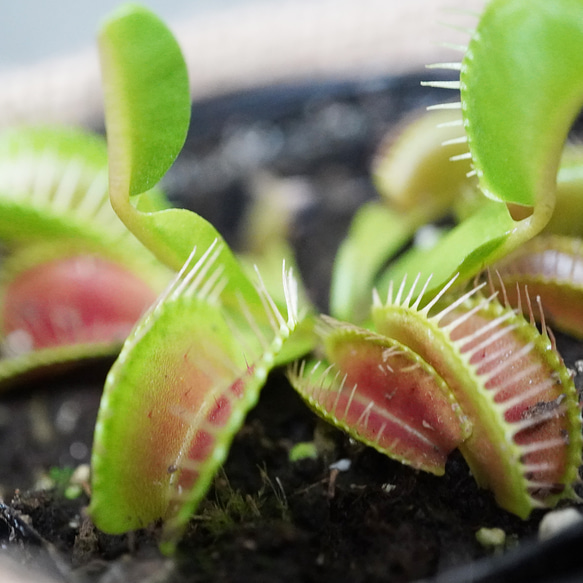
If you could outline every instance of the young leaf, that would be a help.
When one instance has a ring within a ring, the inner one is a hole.
[[[187,73],[181,51],[173,35],[163,23],[148,10],[137,5],[126,4],[113,13],[103,25],[99,39],[100,53],[102,64],[111,179],[116,187],[111,199],[125,206],[125,196],[139,194],[155,186],[164,175],[182,148],[190,120],[190,102]]]
[[[196,243],[201,248],[207,248],[218,237],[211,226],[195,214],[182,209],[171,209],[158,213],[145,213],[137,211],[131,203],[130,198],[150,188],[159,182],[176,158],[182,147],[187,133],[190,116],[190,96],[185,62],[177,42],[165,24],[146,8],[128,3],[113,13],[103,25],[99,35],[99,44],[103,81],[109,162],[109,176],[111,204],[118,215],[141,241],[166,264],[178,271]]]

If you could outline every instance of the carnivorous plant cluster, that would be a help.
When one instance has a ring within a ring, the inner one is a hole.
[[[318,316],[299,300],[301,285],[284,263],[280,286],[266,285],[258,274],[249,272],[208,222],[191,211],[170,208],[154,189],[182,148],[189,122],[190,105],[186,70],[179,47],[165,25],[146,9],[131,4],[116,11],[101,29],[99,41],[102,65],[109,164],[98,138],[56,130],[25,130],[6,135],[0,145],[0,236],[9,248],[3,297],[3,332],[9,357],[0,362],[0,376],[10,377],[50,364],[110,350],[133,326],[106,380],[93,443],[90,515],[99,529],[118,534],[163,520],[162,549],[171,554],[273,366],[288,363],[291,384],[318,414],[357,439],[414,468],[443,475],[448,454],[456,448],[462,452],[479,484],[492,490],[500,506],[526,519],[534,507],[551,507],[574,496],[582,447],[580,407],[572,376],[560,357],[548,323],[577,337],[583,337],[581,241],[581,147],[576,144],[562,147],[583,100],[583,6],[579,0],[490,0],[480,18],[460,61],[439,66],[460,72],[460,80],[428,83],[461,91],[459,100],[433,107],[379,153],[372,172],[382,199],[360,209],[335,261],[329,316]],[[415,245],[392,260],[422,225],[453,213],[455,224],[430,247]],[[64,306],[57,302],[64,287],[73,289]]]

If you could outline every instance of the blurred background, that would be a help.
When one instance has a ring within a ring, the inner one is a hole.
[[[49,2],[34,0],[22,0],[10,3],[5,0],[0,21],[0,71],[41,61],[50,56],[65,55],[84,49],[92,42],[99,22],[113,9],[120,4],[120,0],[56,0]],[[145,0],[141,3],[149,7],[166,20],[176,21],[213,10],[223,9],[246,0]]]
[[[0,71],[33,63],[55,55],[65,55],[85,48],[92,42],[99,22],[112,10],[120,4],[120,0],[55,0],[49,3],[36,0],[22,0],[13,3],[4,2],[0,24]],[[260,19],[261,12],[289,4],[286,0],[142,0],[142,4],[152,9],[164,19],[176,23],[192,18],[196,19],[213,12],[223,12],[246,5],[252,5]],[[419,11],[422,7],[430,12],[417,12],[417,19],[420,23],[430,17],[434,9],[445,10],[454,3],[446,4],[440,0],[410,0],[406,4],[400,0],[385,0],[381,3],[372,3],[366,0],[349,2],[362,13],[363,20],[353,20],[352,25],[365,35],[367,31],[362,28],[367,13],[384,5],[388,13],[404,14],[403,5],[408,4]],[[312,0],[308,3],[298,0],[294,3],[300,13],[306,6],[322,4],[321,0]],[[329,19],[342,18],[342,14],[330,5]],[[388,20],[386,30],[387,36],[399,33]],[[464,10],[471,9],[472,0],[463,3]],[[378,13],[379,19],[386,12]],[[315,24],[319,26],[327,26],[323,23]],[[339,8],[343,9],[341,0]]]
[[[463,27],[475,20],[466,13],[479,11],[483,0],[463,0],[463,11],[451,10],[452,0],[273,0],[146,0],[142,3],[151,8],[170,24],[182,45],[190,71],[194,100],[254,87],[310,80],[364,79],[420,70],[424,64],[443,59],[451,60],[451,51],[439,45],[442,41],[465,42],[468,35],[441,27],[438,22],[450,22]],[[0,21],[0,126],[26,121],[45,120],[92,124],[101,115],[99,77],[95,38],[100,21],[121,2],[114,0],[56,0],[52,2],[23,0],[4,4]]]

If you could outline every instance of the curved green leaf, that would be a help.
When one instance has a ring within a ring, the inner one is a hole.
[[[464,119],[473,161],[483,192],[494,199],[530,206],[552,197],[562,146],[575,117],[583,104],[583,3],[577,0],[492,0],[485,9],[462,64],[460,80]]]
[[[426,290],[426,298],[430,299],[434,293],[456,274],[460,275],[460,283],[472,277],[498,258],[507,242],[512,236],[516,228],[516,223],[511,217],[505,204],[490,201],[485,204],[473,215],[451,230],[430,249],[414,249],[395,262],[388,268],[379,281],[377,287],[381,297],[388,291],[391,282],[401,282],[406,275],[410,278],[409,286],[418,274],[423,282],[431,276],[431,286]]]
[[[190,101],[186,69],[180,48],[171,32],[154,14],[139,5],[128,4],[115,11],[103,25],[99,38],[100,55],[102,66],[111,178],[116,187],[113,197],[140,194],[157,184],[174,161],[183,146],[190,118]]]
[[[134,235],[165,264],[178,271],[189,257],[192,249],[206,250],[217,239],[222,240],[215,228],[206,220],[194,213],[184,209],[169,209],[157,212],[141,212],[130,203],[130,196],[144,191],[160,180],[173,162],[183,145],[188,128],[190,109],[190,100],[186,67],[178,44],[164,23],[148,10],[130,3],[114,13],[105,23],[99,35],[99,40],[105,99],[105,110],[110,170],[110,194],[112,206]],[[226,306],[237,306],[239,296],[244,297],[255,313],[260,314],[260,297],[227,245],[221,245],[220,261],[229,277],[222,298]]]

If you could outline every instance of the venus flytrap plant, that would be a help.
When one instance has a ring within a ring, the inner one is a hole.
[[[289,372],[292,383],[309,404],[329,421],[398,460],[422,468],[422,449],[402,449],[398,438],[391,442],[390,425],[384,420],[394,394],[404,398],[408,392],[400,374],[380,383],[383,367],[381,346],[406,346],[428,374],[431,370],[445,385],[454,404],[469,423],[470,435],[457,443],[479,484],[492,490],[500,506],[526,519],[535,507],[551,507],[564,499],[574,499],[582,448],[580,406],[571,375],[562,361],[546,325],[539,295],[547,297],[551,312],[562,303],[557,321],[569,321],[579,308],[569,306],[567,299],[576,299],[579,258],[556,242],[543,242],[552,253],[536,253],[536,243],[527,243],[550,223],[555,208],[557,175],[563,144],[573,120],[583,102],[583,26],[583,5],[573,0],[550,4],[540,1],[492,0],[484,11],[461,64],[443,64],[444,69],[460,69],[460,82],[438,82],[429,84],[461,90],[461,101],[436,107],[447,111],[461,109],[462,118],[446,126],[462,128],[466,134],[446,141],[447,147],[467,142],[468,152],[451,156],[454,163],[472,163],[470,174],[487,198],[472,206],[472,212],[430,250],[414,249],[389,266],[377,282],[372,317],[374,333],[337,323],[332,328],[345,331],[346,352],[329,340],[337,335],[320,331],[320,349],[324,356],[320,364],[296,366]],[[515,250],[517,255],[500,264],[500,300],[480,294],[484,283],[459,297],[452,289]],[[502,282],[517,272],[536,290],[542,330],[534,326],[535,316],[527,289],[506,290]],[[438,438],[453,434],[460,421],[444,418],[433,426]],[[365,241],[366,227],[352,230],[343,249]],[[548,281],[535,279],[541,274],[529,274],[529,265],[536,271],[547,270]],[[428,394],[441,394],[429,383],[424,385]],[[410,427],[422,427],[422,412]],[[373,281],[372,270],[366,272],[366,283]],[[426,281],[421,292],[415,292],[419,281]],[[354,361],[369,363],[361,371]],[[457,192],[457,180],[453,178],[452,191]],[[350,262],[358,266],[358,252]],[[509,306],[513,294],[518,307]],[[561,229],[559,218],[552,229]],[[388,437],[391,448],[381,441]]]
[[[290,367],[290,381],[316,412],[357,438],[411,467],[442,474],[449,451],[459,447],[480,484],[492,490],[500,506],[524,518],[536,507],[550,507],[573,496],[582,447],[580,407],[572,380],[543,321],[540,329],[508,305],[508,294],[484,296],[480,285],[458,297],[452,289],[532,238],[547,225],[555,205],[555,182],[562,144],[582,98],[583,32],[579,25],[583,12],[579,0],[493,0],[485,10],[460,67],[461,118],[445,120],[446,128],[464,128],[470,152],[453,155],[472,164],[480,189],[490,197],[428,252],[413,250],[376,280],[376,272],[423,220],[441,213],[461,186],[434,188],[443,198],[427,209],[411,213],[401,226],[395,208],[372,206],[362,210],[338,260],[332,304],[336,316],[363,319],[363,298],[376,282],[370,330],[326,317],[320,318],[315,334],[323,358]],[[307,352],[316,344],[310,325],[306,336],[296,336],[301,320],[296,279],[283,268],[283,302],[276,303],[260,278],[252,279],[208,221],[184,209],[143,208],[136,200],[162,178],[182,148],[189,121],[190,101],[185,67],[178,45],[166,27],[146,9],[131,5],[120,8],[103,26],[100,36],[109,154],[109,194],[112,206],[125,225],[161,262],[179,273],[133,329],[108,376],[97,421],[92,459],[92,497],[89,513],[99,529],[118,534],[162,520],[162,550],[171,554],[227,451],[272,366]],[[429,168],[444,155],[432,144],[415,162],[417,171]],[[419,183],[413,193],[421,194],[432,173],[406,178],[405,184]],[[535,320],[527,292],[519,292],[528,315]],[[528,208],[525,218],[517,218],[508,205]],[[446,138],[455,149],[466,140],[462,136]],[[365,271],[358,285],[351,284],[360,265]],[[72,194],[58,194],[56,201],[76,200]],[[369,249],[380,233],[384,236],[378,248]]]
[[[437,370],[454,395],[462,411],[472,423],[472,434],[459,447],[479,484],[492,490],[501,506],[524,518],[537,506],[554,506],[561,497],[574,497],[573,485],[578,478],[577,470],[581,462],[581,417],[577,395],[570,373],[564,365],[543,322],[542,332],[509,307],[499,303],[494,296],[477,298],[478,286],[435,313],[431,312],[449,285],[421,310],[423,291],[411,305],[411,293],[404,298],[402,285],[396,294],[390,289],[386,303],[376,299],[372,314],[376,329],[381,333],[401,341]]]
[[[144,527],[156,520],[164,519],[163,550],[171,553],[185,526],[227,454],[230,442],[242,423],[246,412],[256,403],[260,389],[284,342],[294,330],[298,320],[297,289],[292,274],[285,271],[283,283],[288,303],[286,316],[281,314],[260,283],[258,289],[273,330],[269,337],[264,336],[242,297],[241,308],[248,320],[245,326],[228,318],[219,298],[229,276],[220,262],[221,244],[215,243],[195,262],[195,252],[165,293],[127,340],[121,353],[108,376],[96,429],[92,461],[93,477],[90,513],[98,527],[107,532],[118,533]]]
[[[5,250],[0,288],[1,300],[0,332],[3,339],[3,357],[0,361],[0,384],[4,389],[49,369],[61,368],[83,359],[115,354],[132,327],[168,282],[170,271],[158,262],[127,230],[113,212],[108,200],[107,177],[107,154],[105,142],[97,136],[68,128],[47,127],[12,129],[0,137],[0,234]],[[152,191],[141,197],[140,204],[148,208],[160,208],[167,205],[160,193]]]
[[[582,51],[583,31],[580,25],[582,6],[577,0],[567,0],[549,4],[541,0],[534,2],[494,0],[487,4],[460,64],[460,82],[434,82],[429,85],[459,89],[461,101],[456,104],[443,104],[445,108],[460,107],[462,112],[464,130],[469,150],[461,159],[470,159],[481,191],[492,200],[455,228],[429,252],[414,252],[390,266],[378,287],[386,291],[390,280],[401,281],[406,273],[434,274],[433,285],[436,290],[458,271],[463,279],[471,278],[482,269],[529,240],[544,228],[552,216],[555,203],[556,178],[563,145],[569,130],[583,103]],[[530,215],[520,220],[513,219],[507,207],[509,203],[530,209]],[[444,64],[450,70],[453,64]]]
[[[418,295],[404,277],[396,294],[389,283],[386,302],[377,294],[372,314],[374,331],[323,318],[317,330],[324,358],[321,363],[293,366],[290,373],[291,382],[317,412],[354,436],[407,464],[441,474],[449,451],[460,447],[480,484],[492,489],[500,505],[525,518],[535,506],[554,506],[560,499],[571,498],[581,456],[581,417],[573,382],[543,323],[541,332],[514,310],[475,289],[445,305],[452,269],[461,272],[460,280],[475,274],[482,266],[533,236],[549,219],[553,206],[553,182],[559,154],[555,152],[574,114],[571,102],[563,105],[551,141],[518,149],[524,169],[521,184],[497,179],[501,162],[481,150],[480,140],[500,140],[500,148],[509,148],[521,128],[503,132],[512,115],[490,118],[492,134],[476,132],[472,117],[485,106],[472,79],[465,79],[462,95],[470,148],[477,147],[476,173],[495,200],[483,205],[438,245],[439,254],[410,256],[389,271],[389,276],[414,266],[435,271]],[[208,486],[248,408],[253,405],[267,373],[296,327],[298,319],[293,279],[283,276],[287,309],[277,308],[261,285],[254,286],[210,225],[192,213],[176,209],[145,213],[135,208],[129,199],[159,181],[181,147],[187,121],[185,80],[180,52],[162,24],[142,8],[126,8],[106,24],[101,35],[110,158],[110,191],[114,207],[126,224],[160,259],[174,268],[186,261],[174,282],[130,336],[109,375],[98,420],[93,457],[93,494],[90,513],[98,527],[108,532],[123,532],[163,519],[163,550],[171,553],[190,516]],[[496,19],[488,9],[473,42],[496,44],[498,57],[490,63],[481,44],[468,55],[462,74],[503,66],[514,46],[497,47],[506,25]],[[532,215],[518,222],[507,209],[509,202],[532,207]],[[394,243],[389,240],[369,264],[368,278]],[[499,109],[506,96],[499,87],[487,91]],[[337,304],[352,314],[351,302],[361,296],[362,290]],[[157,83],[156,68],[168,72],[166,84]],[[158,112],[163,115],[164,133],[158,134]],[[536,101],[538,118],[544,117],[543,103]],[[156,38],[156,49],[147,47],[151,36]],[[522,79],[521,90],[531,89],[527,79]],[[358,253],[344,265],[355,266]],[[292,337],[291,348],[300,351]],[[358,228],[358,239],[367,229]],[[538,164],[527,163],[532,155]]]
[[[92,499],[89,511],[96,525],[107,533],[119,533],[143,527],[155,521],[163,520],[162,550],[171,554],[198,502],[206,492],[249,408],[254,405],[269,370],[278,362],[306,351],[312,344],[311,336],[292,337],[300,319],[297,283],[290,271],[283,269],[284,308],[278,307],[261,280],[254,283],[212,226],[196,214],[179,208],[145,213],[132,204],[131,199],[160,180],[182,147],[188,125],[190,104],[185,65],[177,43],[163,23],[144,8],[128,4],[107,20],[100,34],[110,166],[110,194],[113,207],[129,229],[169,267],[182,266],[174,281],[132,332],[108,375],[96,427],[92,463]]]

